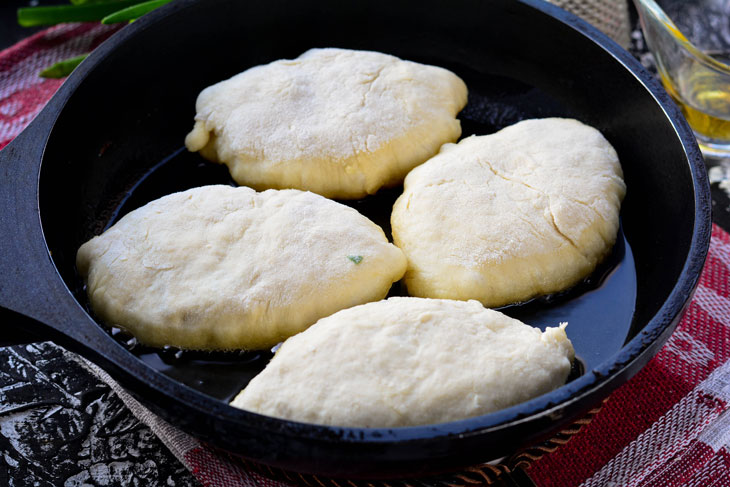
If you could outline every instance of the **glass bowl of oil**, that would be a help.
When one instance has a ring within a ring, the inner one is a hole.
[[[680,108],[695,133],[702,152],[707,156],[730,158],[730,0],[634,0],[646,41],[656,61],[658,71],[664,87]]]

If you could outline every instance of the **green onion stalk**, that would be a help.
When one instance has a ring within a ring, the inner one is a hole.
[[[84,22],[99,21],[103,24],[110,24],[122,22],[131,22],[157,8],[173,0],[152,0],[148,1],[132,0],[70,0],[70,5],[26,7],[18,9],[17,16],[19,25],[26,27],[53,25],[70,22]],[[42,70],[39,75],[46,78],[61,78],[69,75],[88,55],[88,53],[63,60]]]

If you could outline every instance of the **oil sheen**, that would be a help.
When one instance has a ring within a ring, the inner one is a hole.
[[[612,252],[600,266],[583,282],[564,292],[505,307],[501,311],[530,325],[544,329],[564,321],[568,322],[567,332],[575,348],[577,359],[570,380],[596,367],[615,354],[632,335],[633,314],[637,295],[637,280],[633,256],[629,242],[621,229]],[[151,367],[170,377],[199,391],[225,401],[230,401],[249,381],[265,367],[273,354],[272,350],[229,352],[203,352],[177,349],[173,347],[158,349],[142,346],[130,335],[118,329],[110,329],[111,334],[131,352]],[[225,167],[200,161],[199,156],[180,149],[155,166],[132,187],[129,194],[112,213],[111,224],[129,211],[163,195],[204,184],[232,184]],[[386,235],[390,236],[390,214],[394,201],[402,193],[402,187],[380,190],[376,195],[360,200],[342,201],[383,227]],[[405,287],[401,281],[394,284],[389,296],[405,295]]]
[[[580,284],[564,292],[505,307],[500,311],[540,329],[568,321],[567,334],[573,343],[577,357],[570,380],[590,371],[611,358],[637,333],[633,317],[638,295],[637,275],[630,243],[632,235],[625,235],[622,228],[612,252],[598,268]],[[111,330],[112,335],[132,353],[154,369],[201,392],[228,402],[266,365],[273,354],[272,350],[217,353],[181,350],[170,347],[157,349],[141,346],[134,338],[120,330]],[[552,116],[574,116],[571,112],[550,96],[537,88],[509,79],[486,74],[465,72],[463,68],[455,71],[465,74],[464,78],[470,88],[469,103],[460,115],[463,136],[488,134],[522,119]],[[171,193],[207,184],[234,184],[225,166],[203,161],[198,154],[191,153],[181,147],[153,166],[128,188],[128,193],[110,212],[108,227],[128,212],[152,200]],[[381,189],[376,195],[359,200],[342,201],[381,226],[390,238],[390,216],[394,202],[402,192],[402,187]],[[390,296],[405,295],[405,285],[401,281],[392,287]]]

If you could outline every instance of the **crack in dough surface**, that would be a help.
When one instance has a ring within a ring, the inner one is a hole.
[[[598,131],[575,120],[554,118],[524,121],[487,136],[473,137],[443,147],[438,155],[412,171],[406,178],[403,195],[396,201],[391,220],[394,240],[410,261],[405,281],[411,295],[437,298],[476,299],[488,306],[500,306],[567,289],[588,275],[611,250],[618,231],[620,204],[626,192],[621,167],[614,149]]]

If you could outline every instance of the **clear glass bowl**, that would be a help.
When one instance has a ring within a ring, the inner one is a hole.
[[[658,71],[665,88],[679,106],[696,135],[701,149],[705,155],[726,158],[730,157],[730,64],[730,0],[665,1],[658,3],[653,0],[634,0],[646,41],[656,60]]]

